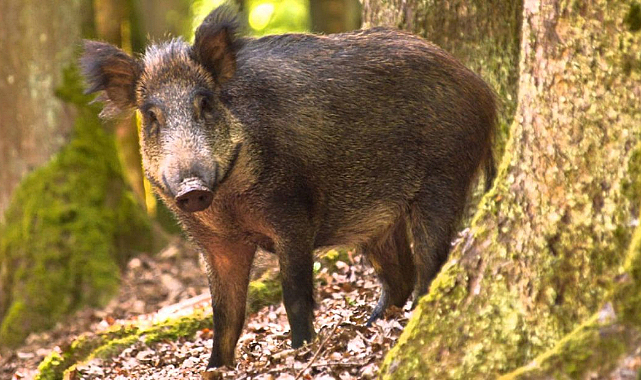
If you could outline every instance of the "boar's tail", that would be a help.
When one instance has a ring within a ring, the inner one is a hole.
[[[484,93],[481,99],[483,99],[481,108],[484,121],[487,129],[487,137],[485,158],[484,160],[485,192],[490,190],[497,173],[495,164],[494,151],[495,141],[498,125],[498,109],[500,106],[500,101],[496,94],[491,87],[484,82],[482,82],[484,86]]]
[[[494,157],[491,151],[490,151],[486,159],[485,164],[485,193],[491,189],[494,180],[496,176],[496,170]]]

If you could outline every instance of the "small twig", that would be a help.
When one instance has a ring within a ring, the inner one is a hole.
[[[317,350],[314,354],[310,361],[307,364],[301,371],[299,371],[294,380],[298,380],[304,373],[305,371],[311,367],[314,362],[318,357],[324,346],[334,334],[338,327],[342,322],[344,318],[341,318],[326,337],[320,344]]]
[[[361,366],[359,367],[365,366],[368,362],[364,361],[366,362],[332,362],[318,363],[311,365],[312,368],[325,367],[330,367],[334,366],[339,367],[344,367]]]

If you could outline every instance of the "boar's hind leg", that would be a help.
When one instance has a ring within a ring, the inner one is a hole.
[[[212,299],[214,330],[212,353],[207,368],[212,368],[226,365],[233,366],[235,346],[242,331],[244,322],[247,292],[251,266],[256,248],[242,243],[230,244],[220,243],[208,248],[204,255],[208,266],[208,274]]]
[[[405,218],[402,218],[381,237],[361,246],[360,249],[365,253],[376,272],[382,287],[381,296],[370,317],[367,322],[368,326],[377,319],[382,317],[387,307],[391,305],[403,307],[414,289],[415,271]]]
[[[426,294],[431,282],[447,259],[449,253],[454,232],[465,202],[464,194],[458,199],[447,199],[442,192],[440,195],[434,195],[418,198],[410,208],[410,227],[413,239],[414,260],[416,268],[416,283],[414,293],[413,308],[417,305],[420,297]]]
[[[313,318],[314,301],[313,296],[313,259],[311,243],[309,244],[302,239],[294,239],[300,241],[292,241],[276,247],[279,259],[283,296],[283,300],[290,326],[292,347],[297,348],[303,345],[305,341],[310,343],[314,335]]]

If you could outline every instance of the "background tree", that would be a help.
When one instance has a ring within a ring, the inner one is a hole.
[[[133,11],[138,15],[140,28],[145,32],[140,35],[142,37],[147,36],[153,41],[159,41],[168,37],[187,36],[192,33],[192,23],[191,25],[192,13],[191,6],[194,1],[188,0],[173,0],[169,1],[149,0],[143,0],[139,2],[132,2],[135,8]],[[133,49],[139,51],[138,46]]]
[[[311,27],[311,31],[315,33],[325,33],[323,34],[337,33],[354,30],[359,28],[361,24],[361,10],[360,3],[355,0],[309,0]]]
[[[49,160],[68,140],[73,118],[73,109],[65,105],[63,101],[54,96],[54,90],[62,82],[62,70],[73,58],[75,45],[81,32],[80,7],[78,2],[56,1],[39,3],[27,1],[7,0],[0,3],[0,51],[4,52],[0,70],[0,156],[0,223],[15,187],[28,172]]]
[[[112,134],[105,130],[97,116],[98,107],[88,104],[92,98],[83,95],[82,81],[75,66],[75,56],[81,35],[95,36],[96,24],[87,14],[95,15],[92,1],[38,3],[8,0],[3,2],[5,22],[0,22],[2,50],[9,54],[9,66],[0,65],[0,70],[8,70],[7,76],[3,76],[1,111],[2,128],[0,132],[7,135],[0,145],[4,166],[11,168],[12,181],[18,179],[18,170],[36,169],[24,177],[13,193],[4,213],[6,220],[0,228],[0,345],[16,346],[30,333],[49,328],[61,317],[83,305],[104,305],[118,288],[121,268],[134,251],[151,249],[150,223],[125,180]],[[0,194],[7,198],[8,189],[1,189]]]
[[[493,84],[505,103],[506,121],[512,108],[516,112],[494,189],[484,199],[469,229],[459,240],[448,262],[420,304],[395,349],[387,357],[382,374],[394,378],[479,378],[513,372],[510,377],[577,377],[587,373],[606,374],[620,356],[632,351],[639,339],[640,231],[632,244],[641,193],[639,178],[641,109],[641,7],[637,1],[610,1],[562,2],[558,0],[470,2],[462,1],[381,3],[376,0],[365,0],[365,22],[395,24],[440,42],[469,65],[477,68]],[[518,54],[511,43],[522,36]],[[467,30],[470,23],[479,29]],[[439,37],[434,28],[443,28]]]

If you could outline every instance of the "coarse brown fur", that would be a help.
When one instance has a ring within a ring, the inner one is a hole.
[[[189,235],[202,249],[207,262],[214,310],[214,343],[209,368],[233,363],[235,345],[243,327],[249,270],[257,247],[276,253],[279,258],[285,304],[292,332],[292,346],[297,347],[313,338],[312,251],[320,247],[355,245],[367,255],[382,282],[382,294],[370,320],[380,317],[389,305],[402,306],[414,291],[416,299],[427,292],[429,284],[447,257],[449,246],[465,204],[468,191],[480,167],[485,165],[488,187],[493,176],[492,141],[496,120],[495,94],[483,80],[438,47],[408,33],[382,28],[326,36],[289,34],[254,39],[237,37],[234,13],[223,7],[213,11],[198,29],[194,46],[177,39],[150,47],[140,61],[105,43],[87,41],[82,64],[92,92],[103,90],[106,114],[133,107],[141,111],[145,122],[140,135],[145,173],[167,205],[175,212]],[[178,201],[193,183],[210,196],[188,212]]]

